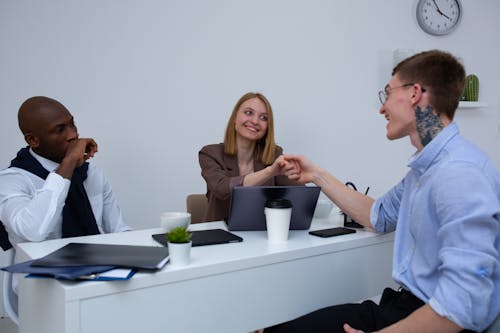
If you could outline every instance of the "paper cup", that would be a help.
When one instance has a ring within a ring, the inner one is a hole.
[[[292,210],[292,205],[290,201],[286,199],[276,199],[272,200],[268,200],[264,209],[264,213],[266,217],[267,235],[269,242],[276,243],[282,243],[287,241],[289,232],[290,222]]]

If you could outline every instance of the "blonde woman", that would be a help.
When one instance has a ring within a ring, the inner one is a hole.
[[[236,186],[281,185],[300,185],[295,181],[289,180],[288,176],[299,174],[298,163],[285,161],[282,156],[283,149],[275,143],[273,113],[270,103],[264,95],[250,92],[242,96],[235,105],[228,122],[224,138],[224,143],[207,145],[199,151],[199,161],[203,177],[207,184],[207,191],[208,207],[204,220],[209,221],[226,220],[228,215],[232,188]]]

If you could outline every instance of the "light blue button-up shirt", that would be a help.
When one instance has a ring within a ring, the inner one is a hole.
[[[431,306],[433,310],[464,328],[479,331],[486,329],[500,312],[500,176],[493,164],[483,152],[460,135],[456,123],[451,123],[416,156],[409,163],[410,170],[403,180],[375,202],[371,210],[371,222],[376,231],[382,233],[396,230],[393,263],[393,279]]]

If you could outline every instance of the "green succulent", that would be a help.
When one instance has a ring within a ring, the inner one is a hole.
[[[168,233],[167,234],[167,238],[168,242],[173,243],[187,243],[191,240],[192,234],[190,231],[188,231],[187,227],[181,226],[179,227],[174,228]]]

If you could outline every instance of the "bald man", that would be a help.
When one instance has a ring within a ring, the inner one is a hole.
[[[87,162],[97,151],[97,144],[92,138],[80,138],[72,115],[59,101],[46,97],[38,96],[27,99],[21,106],[18,113],[19,126],[28,145],[20,150],[7,169],[0,171],[0,220],[5,228],[0,228],[0,244],[4,249],[21,242],[36,242],[50,239],[125,231],[130,229],[124,222],[120,208],[109,184],[99,169]]]

